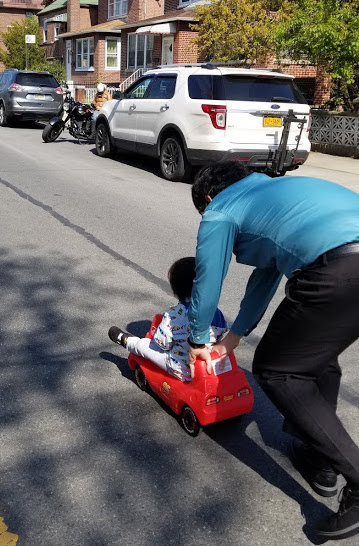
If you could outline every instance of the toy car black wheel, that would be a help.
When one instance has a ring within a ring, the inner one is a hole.
[[[150,389],[147,378],[139,365],[137,365],[134,372],[135,374],[135,379],[138,386],[142,391],[149,392]]]
[[[181,413],[180,420],[181,418],[181,423],[184,429],[190,436],[195,437],[199,434],[202,429],[202,427],[197,417],[192,409],[188,406],[184,406],[184,407]]]

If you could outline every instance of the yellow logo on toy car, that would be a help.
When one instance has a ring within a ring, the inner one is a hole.
[[[226,402],[227,401],[229,401],[233,399],[233,393],[232,395],[228,395],[224,396],[223,400]]]
[[[162,385],[161,391],[167,396],[169,396],[170,390],[171,389],[170,385],[166,382],[165,381]]]

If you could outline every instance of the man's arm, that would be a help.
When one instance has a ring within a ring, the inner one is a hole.
[[[240,341],[241,337],[230,330],[227,335],[218,343],[213,346],[212,350],[217,352],[221,359],[226,356],[235,349],[238,345]],[[206,347],[200,348],[190,347],[189,353],[189,357],[188,361],[190,368],[192,378],[194,377],[195,369],[194,364],[197,358],[205,361],[207,366],[207,372],[210,374],[212,371],[212,362],[210,352]],[[220,364],[220,370],[224,364],[224,360],[222,360],[223,364]]]
[[[199,227],[196,254],[196,277],[194,281],[191,299],[191,303],[188,313],[190,324],[190,340],[197,344],[209,343],[209,327],[216,311],[224,279],[227,273],[232,254],[236,232],[236,226],[232,219],[220,212],[208,211],[204,216]]]
[[[208,374],[212,372],[212,364],[209,350],[205,347],[205,343],[209,342],[209,334],[208,330],[218,305],[223,281],[227,273],[232,254],[236,229],[235,223],[224,214],[213,212],[207,212],[200,225],[197,242],[196,259],[196,276],[192,292],[191,305],[189,309],[190,330],[189,343],[193,345],[190,349],[188,361],[191,371],[191,376],[194,377],[194,362],[198,358],[206,361]]]
[[[245,294],[241,302],[239,312],[230,329],[239,336],[246,336],[256,327],[266,310],[278,287],[282,275],[274,266],[265,268],[256,268],[252,273],[247,284]]]

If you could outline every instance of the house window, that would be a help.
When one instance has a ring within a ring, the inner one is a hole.
[[[55,22],[54,25],[54,37],[57,37],[59,33],[60,25],[62,23],[58,22]]]
[[[128,8],[128,4],[127,0],[108,0],[108,18],[121,17],[122,17],[127,15]]]
[[[121,39],[113,38],[106,38],[106,70],[120,70],[120,59],[121,43]]]
[[[89,69],[93,70],[94,58],[94,38],[88,38],[84,39],[80,39],[76,40],[76,69],[81,70],[89,70]]]
[[[47,42],[47,36],[48,32],[47,25],[47,19],[44,19],[43,22],[43,28],[44,38],[44,42]]]
[[[147,67],[152,66],[153,60],[153,53],[154,39],[153,35],[145,34],[128,34],[128,52],[127,67],[136,69],[142,67]]]

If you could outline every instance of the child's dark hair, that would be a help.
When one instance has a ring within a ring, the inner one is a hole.
[[[174,295],[182,302],[191,297],[191,294],[194,280],[196,275],[195,268],[195,257],[184,257],[173,263],[168,272],[168,278]]]

